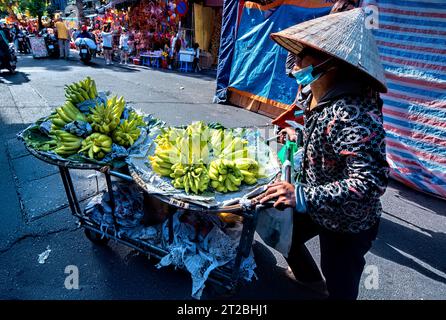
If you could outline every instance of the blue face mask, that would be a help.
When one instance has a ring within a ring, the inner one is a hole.
[[[316,76],[313,76],[314,69],[320,70],[323,67],[328,67],[326,66],[331,64],[332,58],[330,58],[315,67],[312,66],[314,65],[309,65],[309,66],[299,70],[292,74],[295,78],[298,85],[302,85],[302,87],[305,87],[309,85],[317,80],[324,74],[330,70],[327,70],[323,72],[317,72]]]
[[[321,75],[321,73],[320,73],[314,77],[312,73],[313,73],[313,69],[314,69],[312,65],[309,65],[309,66],[299,70],[292,74],[295,78],[298,85],[302,85],[302,87],[308,86],[309,85],[318,79]]]

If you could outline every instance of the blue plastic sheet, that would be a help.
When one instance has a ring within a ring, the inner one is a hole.
[[[309,8],[292,5],[284,4],[268,10],[262,10],[257,7],[244,7],[236,40],[232,62],[229,85],[231,87],[247,93],[286,104],[291,104],[294,100],[297,90],[297,83],[286,75],[285,66],[287,51],[278,45],[269,38],[271,33],[280,31],[291,26],[316,17],[328,14],[330,7],[314,8]]]

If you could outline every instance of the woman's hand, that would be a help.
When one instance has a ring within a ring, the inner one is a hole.
[[[296,132],[293,128],[289,127],[286,127],[279,132],[280,137],[279,138],[279,143],[284,143],[285,141],[286,135],[288,135],[290,141],[298,142],[297,141],[297,136]]]
[[[273,199],[277,199],[274,204],[274,208],[287,207],[296,207],[295,189],[294,185],[284,181],[280,181],[269,185],[264,197],[260,201],[261,204]]]

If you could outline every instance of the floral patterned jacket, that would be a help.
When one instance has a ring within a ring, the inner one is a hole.
[[[382,117],[378,101],[362,94],[343,93],[338,91],[337,94],[329,94],[312,110],[307,112],[304,136],[304,141],[308,141],[307,151],[302,163],[302,171],[305,196],[309,213],[313,220],[323,227],[332,231],[355,233],[371,228],[379,219],[381,212],[380,196],[384,194],[388,181],[388,166],[385,153],[385,132],[383,128]]]

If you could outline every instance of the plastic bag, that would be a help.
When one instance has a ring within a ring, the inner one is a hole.
[[[266,244],[280,252],[283,256],[287,257],[291,247],[293,231],[293,210],[289,208],[283,211],[280,211],[274,208],[271,208],[260,211],[257,226],[256,230],[259,235]]]

